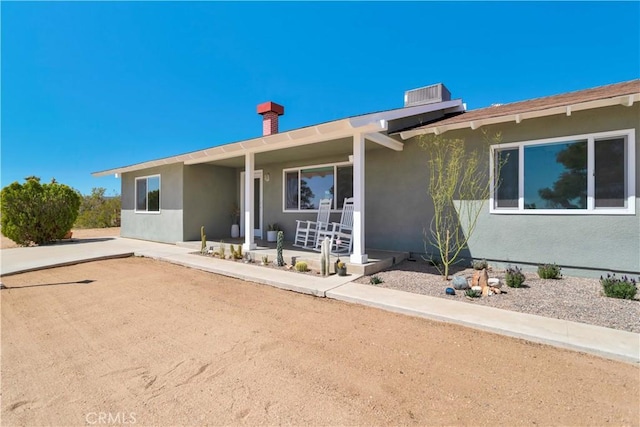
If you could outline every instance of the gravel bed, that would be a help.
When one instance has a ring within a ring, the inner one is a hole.
[[[422,261],[413,262],[405,261],[388,270],[376,273],[384,282],[375,286],[459,301],[463,303],[484,305],[502,309],[532,314],[601,326],[621,330],[640,333],[640,303],[637,298],[633,300],[624,300],[605,297],[602,293],[601,286],[598,279],[571,277],[564,276],[560,279],[540,279],[536,273],[525,273],[526,279],[522,288],[510,288],[503,284],[501,294],[469,300],[462,291],[456,291],[456,296],[445,295],[445,287],[452,287],[450,282],[445,282],[434,267]],[[488,277],[504,279],[504,270],[491,270]],[[454,273],[470,279],[473,274],[473,269],[467,269]],[[363,276],[354,282],[368,284],[371,276]]]

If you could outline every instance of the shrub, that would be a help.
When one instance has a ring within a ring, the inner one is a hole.
[[[481,295],[481,293],[475,290],[471,289],[467,289],[464,294],[468,297],[473,298],[479,298]]]
[[[370,284],[376,285],[384,283],[384,280],[380,277],[376,275],[375,275],[370,278]]]
[[[521,287],[525,280],[525,276],[522,272],[521,269],[516,266],[512,267],[510,266],[506,269],[505,276],[505,281],[507,285],[512,288],[517,288]]]
[[[540,278],[545,279],[559,279],[562,277],[561,272],[561,267],[554,263],[555,264],[542,264],[538,266],[538,274]]]
[[[40,178],[34,177],[28,177],[23,185],[15,182],[3,188],[0,195],[1,200],[0,205],[2,234],[20,245],[28,245],[32,242],[36,244],[41,244],[63,238],[71,229],[78,215],[81,198],[77,191],[66,185],[57,183],[54,179],[50,184],[40,184]]]
[[[121,200],[120,196],[105,196],[106,188],[93,188],[91,194],[83,196],[81,202],[78,216],[74,227],[83,228],[95,228],[116,227],[120,227],[121,209]]]
[[[474,270],[481,270],[486,269],[488,268],[488,264],[486,260],[484,259],[480,260],[473,260],[472,262],[472,266]]]
[[[607,274],[607,278],[600,277],[600,282],[603,287],[604,293],[607,297],[623,299],[633,299],[637,292],[637,282],[635,279],[624,276],[617,278],[615,274]]]
[[[295,265],[295,269],[299,272],[304,272],[308,271],[307,263],[303,261],[297,261]]]

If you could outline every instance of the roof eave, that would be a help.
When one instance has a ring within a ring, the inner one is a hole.
[[[623,105],[629,107],[640,100],[640,93],[633,93],[600,99],[541,109],[477,119],[447,124],[438,125],[438,122],[432,124],[427,126],[411,130],[400,132],[401,139],[405,140],[418,135],[431,134],[439,135],[448,131],[462,129],[470,128],[474,130],[484,126],[500,123],[511,122],[520,123],[524,120],[561,114],[565,114],[569,117],[572,112],[612,106],[617,105]]]
[[[129,172],[176,163],[182,163],[189,165],[204,163],[241,156],[247,153],[257,153],[283,149],[351,136],[360,132],[370,139],[375,138],[374,142],[385,144],[396,151],[403,144],[388,137],[382,138],[376,138],[370,135],[387,130],[388,125],[386,120],[378,120],[365,124],[354,124],[351,118],[334,121],[281,133],[261,137],[230,144],[223,145],[185,154],[92,173],[92,176],[98,177]]]

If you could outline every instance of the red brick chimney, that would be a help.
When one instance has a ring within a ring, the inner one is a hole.
[[[284,107],[276,103],[272,102],[265,102],[257,106],[257,113],[263,115],[263,136],[271,135],[278,133],[278,117],[284,114]]]

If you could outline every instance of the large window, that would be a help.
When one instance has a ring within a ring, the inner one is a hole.
[[[492,213],[584,213],[635,214],[635,130],[620,131],[497,145],[492,147],[493,183],[491,209]]]
[[[160,175],[136,178],[135,183],[135,188],[136,212],[160,212]]]
[[[345,198],[353,197],[353,167],[349,164],[334,164],[330,165],[312,166],[302,168],[284,170],[284,207],[286,211],[309,210],[317,210],[321,199],[329,198],[333,199],[333,209],[341,209]]]

